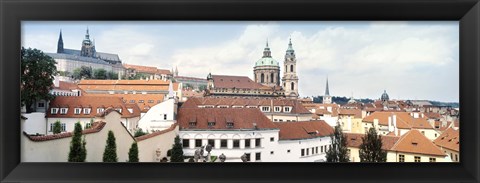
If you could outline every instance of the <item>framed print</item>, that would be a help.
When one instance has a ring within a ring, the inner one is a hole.
[[[208,182],[214,181],[263,182],[359,182],[365,181],[422,182],[477,182],[479,178],[478,155],[478,86],[479,6],[477,1],[363,1],[356,2],[302,1],[298,2],[280,1],[120,1],[70,1],[2,2],[1,99],[1,180],[7,182],[26,182],[73,181],[86,182],[109,181],[146,182],[153,181]],[[39,66],[55,68],[47,71],[35,71]]]

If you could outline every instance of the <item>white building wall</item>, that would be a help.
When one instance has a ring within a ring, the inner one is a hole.
[[[148,112],[144,114],[140,120],[138,122],[138,127],[142,129],[144,132],[146,131],[150,132],[152,130],[164,130],[168,128],[173,124],[176,122],[175,115],[175,100],[173,99],[169,99],[161,103],[157,104],[148,110]],[[166,119],[165,121],[165,116],[163,115],[166,115]]]
[[[333,127],[336,126],[338,120],[338,116],[333,117],[330,115],[323,115],[325,116],[321,116],[320,119],[321,120],[323,120],[328,124]]]
[[[124,126],[120,122],[120,113],[112,112],[106,116],[104,120],[106,123],[105,127],[99,132],[84,135],[86,141],[87,155],[86,162],[102,162],[103,155],[109,130],[113,131],[116,139],[117,152],[118,162],[124,162],[128,160],[128,152],[131,145],[134,141],[132,136],[128,132]],[[36,142],[31,140],[23,134],[21,136],[21,162],[67,162],[70,144],[72,137]]]
[[[72,132],[74,129],[75,123],[80,122],[80,123],[82,126],[82,128],[85,128],[88,122],[89,123],[90,123],[92,119],[95,120],[94,118],[46,118],[47,123],[46,126],[46,132],[43,132],[49,135],[53,134],[52,130],[51,132],[50,129],[50,125],[54,123],[58,120],[62,123],[65,123],[66,128],[65,131],[68,132]],[[128,120],[129,124],[134,125],[139,119],[139,117],[134,117],[132,118],[120,118],[119,122],[121,122],[121,124],[125,125]],[[132,130],[133,132],[133,128],[128,130]]]
[[[23,124],[22,125],[22,131],[26,132],[28,134],[46,134],[47,129],[46,122],[45,113],[41,112],[36,112],[32,113],[29,113],[21,114],[27,118]]]
[[[208,139],[215,139],[215,145],[212,149],[211,154],[213,156],[218,156],[223,153],[226,157],[226,162],[241,162],[240,157],[245,153],[250,153],[251,162],[270,162],[276,159],[270,155],[270,151],[276,151],[276,148],[278,148],[278,129],[274,129],[270,130],[260,130],[238,131],[233,130],[227,131],[180,131],[180,139],[190,139],[190,147],[184,147],[184,156],[193,156],[195,151],[197,148],[194,147],[195,139],[202,139],[202,145],[206,145],[208,143]],[[250,147],[245,147],[245,140],[255,139],[260,137],[261,141],[260,147],[256,147],[255,140],[250,140]],[[227,139],[227,148],[220,148],[220,139]],[[233,139],[240,139],[240,148],[233,148]],[[261,153],[261,160],[256,160],[255,153]],[[272,137],[274,141],[270,141]],[[205,151],[204,155],[208,154]]]
[[[174,140],[179,131],[178,132],[179,126],[177,125],[174,130],[143,140],[137,142],[137,143],[139,151],[139,162],[159,162],[163,157],[167,157],[167,151],[171,149],[174,143]],[[157,150],[161,153],[157,156]]]
[[[326,161],[326,149],[330,146],[331,142],[330,137],[328,136],[326,137],[322,137],[309,139],[295,140],[283,140],[279,141],[277,149],[275,152],[275,159],[272,161],[279,162],[322,162]],[[301,155],[301,150],[304,149],[304,156]],[[307,148],[309,152],[307,156],[306,154]],[[314,152],[312,154],[312,147]],[[318,153],[316,152],[318,148]]]

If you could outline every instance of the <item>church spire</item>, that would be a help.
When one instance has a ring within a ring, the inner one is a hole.
[[[263,57],[261,58],[267,58],[265,57],[271,58],[271,53],[268,43],[268,39],[267,37],[266,46],[264,49],[263,53]]]
[[[62,31],[60,28],[60,32],[57,46],[57,53],[63,53],[64,51],[63,44]]]
[[[329,90],[328,79],[328,75],[326,81],[326,86],[325,95],[328,96],[329,96]]]

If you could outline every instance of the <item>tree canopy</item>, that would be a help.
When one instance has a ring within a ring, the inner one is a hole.
[[[36,101],[44,99],[45,100],[52,100],[54,97],[50,92],[53,87],[53,83],[54,77],[57,73],[56,62],[53,58],[45,54],[40,50],[30,48],[26,49],[22,46],[21,51],[21,105],[26,107],[27,113],[33,112],[32,106]]]
[[[138,153],[138,146],[136,142],[134,142],[133,144],[132,142],[131,148],[130,148],[128,153],[129,157],[128,163],[129,162],[139,162]]]
[[[170,162],[184,162],[184,157],[182,144],[178,135],[177,135],[174,140],[174,144],[172,146],[171,153],[171,157]]]
[[[85,162],[86,156],[87,154],[85,137],[82,141],[82,129],[81,125],[78,121],[75,125],[73,134],[72,139],[70,145],[70,149],[69,153],[68,162]]]
[[[334,133],[330,136],[332,144],[332,147],[327,150],[326,155],[327,162],[349,162],[348,152],[347,145],[347,141],[346,137],[343,133],[340,124],[338,124],[335,127]]]
[[[116,150],[116,145],[114,133],[110,130],[108,133],[108,137],[107,139],[105,148],[103,156],[103,162],[117,162],[118,160]]]
[[[382,147],[382,140],[381,136],[376,134],[377,133],[374,126],[373,128],[368,129],[368,131],[362,139],[362,143],[360,146],[359,154],[361,163],[362,162],[386,162],[386,160],[387,152],[381,149]]]

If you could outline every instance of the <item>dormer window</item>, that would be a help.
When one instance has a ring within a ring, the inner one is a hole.
[[[68,112],[68,108],[61,108],[60,110],[60,114],[66,114]]]
[[[58,108],[51,108],[51,114],[57,114],[58,112]]]
[[[144,103],[144,100],[140,100],[137,102],[141,103]]]
[[[192,127],[196,127],[196,124],[198,123],[194,122],[189,122],[189,126]]]
[[[80,108],[75,108],[74,110],[74,114],[78,115],[79,114],[81,113],[82,109]]]
[[[226,124],[228,129],[229,128],[233,128],[234,127],[234,123],[232,122],[228,122]]]
[[[279,106],[275,106],[274,108],[274,112],[280,112],[281,111],[281,107]]]
[[[262,106],[261,109],[262,112],[270,112],[270,107],[268,106]]]
[[[120,113],[122,113],[122,109],[120,108],[115,109]]]
[[[91,112],[91,108],[84,108],[83,111],[84,114],[90,114]]]
[[[215,122],[208,122],[207,125],[208,123],[208,127],[212,127],[215,126]]]
[[[104,110],[104,108],[97,108],[97,113],[102,113]]]
[[[284,107],[284,112],[290,112],[292,107],[288,106]]]

